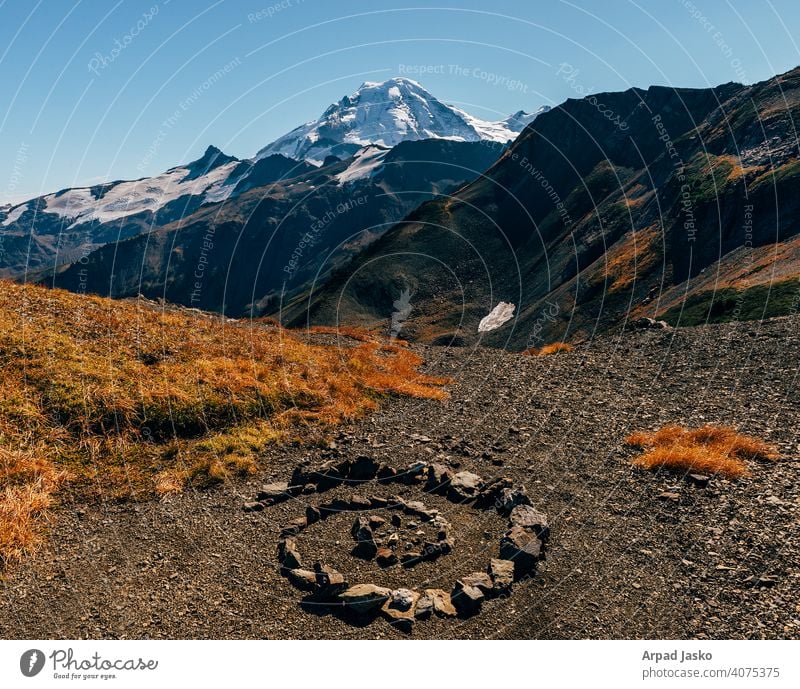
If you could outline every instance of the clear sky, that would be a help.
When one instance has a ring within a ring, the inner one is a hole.
[[[329,104],[356,90],[364,80],[379,81],[402,73],[416,79],[439,98],[485,119],[498,119],[520,109],[529,110],[589,93],[655,84],[703,87],[728,81],[755,82],[800,65],[800,2],[793,0],[460,0],[416,1],[370,0],[0,0],[0,203],[21,200],[66,187],[151,175],[200,156],[209,143],[244,158],[300,123],[316,118]]]

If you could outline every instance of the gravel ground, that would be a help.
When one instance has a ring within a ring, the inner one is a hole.
[[[449,401],[395,399],[381,411],[334,434],[330,447],[290,446],[271,450],[263,477],[205,492],[191,492],[159,502],[62,507],[52,513],[47,546],[0,582],[0,634],[4,638],[388,638],[405,636],[381,619],[356,626],[333,615],[309,612],[300,607],[301,595],[277,571],[275,551],[280,526],[343,489],[298,498],[251,514],[241,510],[263,481],[286,480],[297,463],[367,454],[398,467],[434,458],[485,477],[506,476],[525,485],[535,505],[549,516],[552,535],[547,557],[535,579],[516,585],[510,598],[487,601],[479,615],[468,619],[433,619],[415,624],[414,638],[800,638],[800,497],[798,369],[800,317],[753,323],[628,332],[598,338],[567,354],[535,358],[490,349],[422,348],[427,371],[452,376]],[[300,537],[301,549],[337,566],[353,582],[365,580],[380,584],[449,588],[457,577],[482,568],[496,553],[502,522],[496,515],[453,504],[412,487],[393,488],[442,511],[456,538],[454,550],[434,563],[385,571],[350,556],[349,520],[336,518],[309,529]],[[736,482],[715,478],[703,489],[678,476],[642,471],[629,465],[636,452],[622,443],[631,430],[657,428],[667,423],[724,423],[772,442],[786,458],[778,463],[751,463],[751,476]]]

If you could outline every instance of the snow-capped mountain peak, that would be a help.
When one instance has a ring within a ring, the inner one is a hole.
[[[261,150],[256,158],[278,153],[298,160],[304,159],[319,165],[328,154],[348,157],[364,146],[374,144],[385,147],[393,147],[402,141],[434,138],[467,141],[489,140],[503,142],[513,139],[540,111],[530,115],[521,111],[503,120],[495,122],[487,122],[440,101],[416,81],[403,77],[396,77],[383,82],[364,82],[356,92],[329,106],[319,118],[296,128]]]

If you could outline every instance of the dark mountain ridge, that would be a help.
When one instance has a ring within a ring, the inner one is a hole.
[[[524,348],[559,339],[584,339],[596,331],[619,326],[630,317],[666,315],[677,323],[675,310],[688,296],[709,307],[705,318],[696,308],[691,320],[724,319],[730,308],[714,312],[714,294],[721,289],[747,290],[777,278],[785,289],[800,273],[795,241],[798,230],[798,154],[795,126],[799,97],[800,69],[754,85],[727,84],[711,89],[676,89],[657,86],[571,99],[534,120],[487,173],[453,195],[426,203],[359,255],[326,286],[284,303],[279,311],[285,324],[344,323],[386,328],[399,294],[406,289],[414,296],[403,336],[433,342],[477,340],[477,322],[501,300],[515,304],[515,318],[497,331],[482,335],[486,343]],[[784,306],[764,303],[767,315]],[[774,255],[770,270],[764,270],[769,253]]]

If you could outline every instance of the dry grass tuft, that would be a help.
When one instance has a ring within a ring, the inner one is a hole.
[[[733,429],[725,426],[708,425],[694,430],[675,425],[668,425],[655,432],[635,432],[625,439],[625,444],[646,450],[632,462],[637,466],[649,469],[663,468],[678,471],[718,474],[731,478],[736,478],[748,475],[746,460],[774,460],[780,457],[772,447],[760,440],[737,432]]]
[[[539,349],[533,348],[528,349],[522,352],[523,355],[532,356],[544,356],[556,354],[563,352],[570,352],[574,351],[574,346],[568,343],[560,342],[545,345]]]
[[[57,470],[51,463],[35,452],[7,450],[0,447],[0,500],[0,568],[4,568],[10,561],[20,558],[34,550],[42,537],[37,522],[45,510],[52,504],[53,494],[66,477],[66,472]]]
[[[371,411],[390,395],[403,395],[442,399],[446,380],[419,374],[420,357],[396,343],[383,343],[360,331],[338,333],[358,339],[349,346],[311,344],[300,335],[268,325],[231,321],[182,309],[161,310],[145,303],[117,301],[0,281],[0,383],[4,392],[0,402],[0,558],[6,561],[22,556],[36,544],[36,522],[61,487],[84,501],[99,497],[138,498],[178,491],[187,485],[207,486],[232,476],[253,474],[259,469],[259,457],[269,444],[300,437]]]

